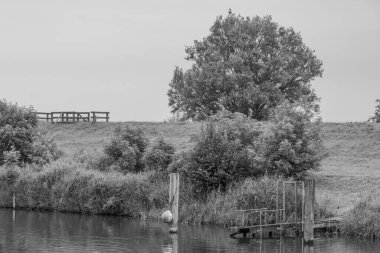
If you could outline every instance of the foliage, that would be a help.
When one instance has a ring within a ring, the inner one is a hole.
[[[300,176],[305,172],[309,170],[314,170],[319,167],[322,160],[327,154],[323,144],[323,138],[320,118],[314,118],[314,114],[312,110],[298,103],[292,104],[285,102],[275,109],[271,115],[267,130],[262,132],[255,144],[255,166],[269,174],[280,174],[286,177],[296,176]]]
[[[195,190],[201,192],[207,192],[218,189],[224,191],[230,183],[246,177],[253,174],[254,168],[252,168],[248,148],[253,141],[253,137],[258,134],[257,130],[245,116],[238,113],[233,114],[228,112],[221,112],[215,117],[211,118],[209,122],[202,128],[200,133],[195,140],[195,147],[190,152],[185,162],[186,164],[180,170],[185,176],[189,178],[193,185]]]
[[[292,104],[285,102],[278,107],[271,115],[270,120],[266,122],[258,122],[248,118],[240,113],[220,112],[211,118],[202,129],[195,141],[195,146],[187,155],[180,158],[170,167],[175,170],[182,166],[179,170],[196,186],[195,191],[206,192],[217,189],[225,190],[230,183],[235,182],[247,177],[258,177],[264,175],[282,175],[286,177],[297,177],[309,170],[317,169],[326,154],[323,144],[320,121],[317,117],[315,120],[312,110],[298,103]]]
[[[210,34],[201,41],[196,40],[193,45],[186,47],[187,59],[193,63],[192,67],[185,71],[176,66],[168,94],[172,113],[181,112],[186,120],[190,118],[200,120],[204,119],[220,110],[227,110],[233,112],[239,112],[255,119],[262,120],[268,119],[271,110],[284,101],[294,102],[300,101],[302,97],[307,97],[307,101],[314,109],[318,111],[318,99],[310,83],[314,78],[322,75],[322,63],[304,43],[300,34],[295,32],[292,28],[285,28],[274,22],[270,16],[262,17],[243,17],[235,14],[230,11],[226,17],[219,16],[214,23],[210,30]]]
[[[376,123],[380,123],[380,99],[378,99],[376,100],[377,106],[376,104],[375,109],[374,116],[372,117],[370,117],[368,121],[371,121]]]
[[[47,163],[56,159],[60,156],[60,153],[53,141],[53,140],[47,137],[46,132],[41,131],[38,125],[36,113],[33,107],[21,107],[16,104],[9,103],[4,100],[0,100],[0,165],[7,163],[17,164],[21,165],[26,163],[43,164]]]
[[[165,141],[163,138],[159,138],[153,145],[150,150],[148,150],[144,157],[144,163],[146,167],[146,168],[156,170],[165,170],[169,165],[172,161],[172,160],[175,150],[173,146]]]
[[[104,151],[107,157],[110,164],[118,170],[126,172],[131,171],[138,172],[136,171],[141,171],[144,167],[143,160],[142,162],[143,155],[147,146],[148,142],[141,129],[136,128],[132,128],[126,125],[124,128],[118,127],[115,130],[114,136],[110,143],[105,146]]]

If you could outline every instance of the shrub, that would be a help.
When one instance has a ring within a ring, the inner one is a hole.
[[[238,113],[233,114],[229,113],[225,113],[225,115],[218,115],[217,117],[211,118],[209,122],[205,124],[200,133],[195,139],[196,145],[187,157],[185,166],[179,170],[195,185],[196,191],[203,192],[207,192],[218,189],[224,191],[230,183],[254,174],[255,170],[252,166],[252,162],[249,152],[249,148],[254,139],[257,134],[257,130],[252,123],[255,122]]]
[[[123,128],[118,127],[115,131],[114,136],[110,143],[105,146],[104,151],[106,155],[109,159],[109,165],[120,171],[126,172],[130,171],[134,172],[141,171],[144,167],[143,160],[142,162],[143,155],[147,146],[148,142],[143,133],[140,129],[131,128],[127,126]]]
[[[380,123],[380,99],[376,99],[375,103],[376,102],[377,103],[375,107],[375,109],[374,116],[370,117],[368,121],[374,122],[376,123]]]
[[[144,159],[144,163],[146,167],[146,168],[154,170],[166,170],[168,166],[172,161],[175,149],[174,148],[171,144],[167,143],[163,138],[159,138],[153,145],[149,151],[145,154]]]
[[[323,144],[323,137],[321,127],[321,121],[319,117],[315,118],[312,110],[298,103],[294,104],[286,102],[277,107],[273,112],[266,128],[259,137],[254,145],[255,161],[254,165],[269,174],[280,174],[286,177],[299,176],[303,173],[309,170],[314,170],[318,168],[322,160],[327,154]]]
[[[282,175],[286,177],[295,177],[302,176],[304,172],[318,168],[322,159],[326,156],[321,129],[321,122],[319,118],[315,117],[312,110],[299,103],[295,104],[285,102],[274,110],[269,121],[259,122],[251,119],[239,113],[221,112],[210,118],[201,130],[200,134],[195,139],[195,147],[186,155],[177,160],[170,166],[171,170],[181,166],[180,171],[194,184],[197,191],[225,190],[230,183],[249,177],[257,177],[265,175]]]
[[[46,137],[46,131],[45,135],[38,126],[36,113],[33,107],[21,107],[16,104],[9,103],[4,100],[0,100],[0,165],[7,163],[11,163],[21,165],[28,163],[40,164],[44,164],[56,159],[57,159],[60,153],[52,140]]]

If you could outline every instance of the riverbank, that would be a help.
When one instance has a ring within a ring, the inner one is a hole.
[[[72,212],[154,218],[159,217],[164,210],[168,208],[168,179],[165,173],[148,172],[123,174],[115,171],[103,172],[91,169],[91,156],[96,156],[112,136],[114,129],[124,123],[107,123],[101,124],[80,123],[76,124],[42,124],[49,136],[54,136],[58,145],[64,152],[64,158],[40,168],[29,167],[22,169],[0,167],[0,207],[10,207],[12,203],[11,196],[15,192],[17,208],[55,210],[65,212]],[[380,174],[376,168],[380,163],[378,154],[380,149],[380,124],[362,123],[324,123],[323,127],[326,135],[326,145],[330,151],[330,156],[323,162],[320,170],[309,175],[316,179],[316,217],[345,216],[342,229],[346,234],[362,236],[380,236],[379,230],[380,226],[380,199]],[[262,202],[254,203],[255,207],[267,207],[269,203],[274,203],[276,177],[256,180],[249,179],[231,186],[226,193],[216,191],[200,198],[192,195],[191,185],[183,185],[180,198],[180,222],[198,224],[202,223],[225,226],[237,225],[242,219],[235,210],[254,205],[249,201],[258,197]],[[201,123],[156,123],[130,122],[125,124],[140,127],[151,142],[159,137],[163,137],[175,146],[177,153],[189,149],[193,146],[191,140],[201,127]],[[267,189],[267,195],[263,195],[263,188]],[[363,163],[367,165],[367,170],[363,169]]]
[[[167,174],[149,172],[124,174],[117,172],[103,172],[87,169],[81,164],[61,160],[38,169],[30,167],[21,169],[16,167],[0,167],[0,207],[12,207],[12,193],[16,198],[16,208],[110,215],[133,217],[158,218],[168,207],[168,201],[169,183]],[[371,236],[380,238],[380,179],[374,178],[344,178],[316,176],[316,218],[335,216],[339,215],[345,217],[340,230],[346,235],[366,237]],[[235,210],[253,207],[275,207],[276,189],[277,182],[283,179],[274,177],[264,177],[256,180],[247,179],[228,189],[225,193],[217,191],[211,193],[207,196],[200,198],[192,194],[191,185],[181,184],[179,222],[184,223],[229,226],[239,225],[241,221],[241,215]]]
[[[160,217],[163,211],[168,209],[169,182],[167,172],[148,172],[123,174],[119,172],[103,172],[87,169],[81,164],[64,161],[58,161],[38,169],[30,167],[24,168],[0,166],[0,207],[12,207],[12,197],[14,193],[16,200],[16,208],[51,210],[65,212],[74,212],[95,214],[118,215],[133,217],[155,218]],[[197,196],[192,190],[192,186],[185,182],[181,182],[180,195],[180,210],[179,221],[183,223],[219,225],[224,226],[231,226],[238,225],[241,220],[240,214],[235,210],[257,206],[275,206],[276,184],[282,178],[272,177],[264,177],[256,180],[249,179],[232,186],[225,192],[215,191],[205,196]]]

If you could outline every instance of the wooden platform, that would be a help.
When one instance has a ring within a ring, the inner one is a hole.
[[[234,231],[230,235],[230,237],[235,237],[240,234],[244,237],[248,237],[255,238],[261,238],[265,239],[270,238],[275,238],[280,236],[289,237],[294,237],[299,234],[302,234],[301,228],[302,224],[301,222],[297,224],[297,230],[295,223],[288,223],[284,224],[284,223],[260,225],[240,226],[231,227],[230,229]],[[332,217],[332,218],[317,220],[314,221],[314,230],[337,231],[339,227],[339,223],[342,221],[342,217]]]

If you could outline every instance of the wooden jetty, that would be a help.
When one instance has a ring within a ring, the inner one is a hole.
[[[92,122],[94,123],[99,121],[100,120],[105,120],[105,122],[109,122],[109,116],[110,112],[93,111],[87,112],[65,111],[61,111],[57,112],[37,112],[37,119],[42,120],[53,123],[73,123],[82,121],[85,122]]]
[[[284,237],[294,237],[298,235],[302,235],[306,244],[312,244],[314,240],[314,234],[315,230],[327,232],[339,232],[339,223],[343,220],[339,217],[334,217],[326,219],[314,220],[315,189],[314,179],[307,179],[305,182],[295,181],[282,182],[277,185],[277,192],[276,209],[261,208],[255,209],[235,210],[241,213],[242,220],[239,226],[231,227],[232,231],[230,236],[235,238],[238,234],[244,237],[258,238],[262,239]],[[294,197],[286,194],[289,189],[294,192]],[[279,195],[282,190],[282,196]]]

